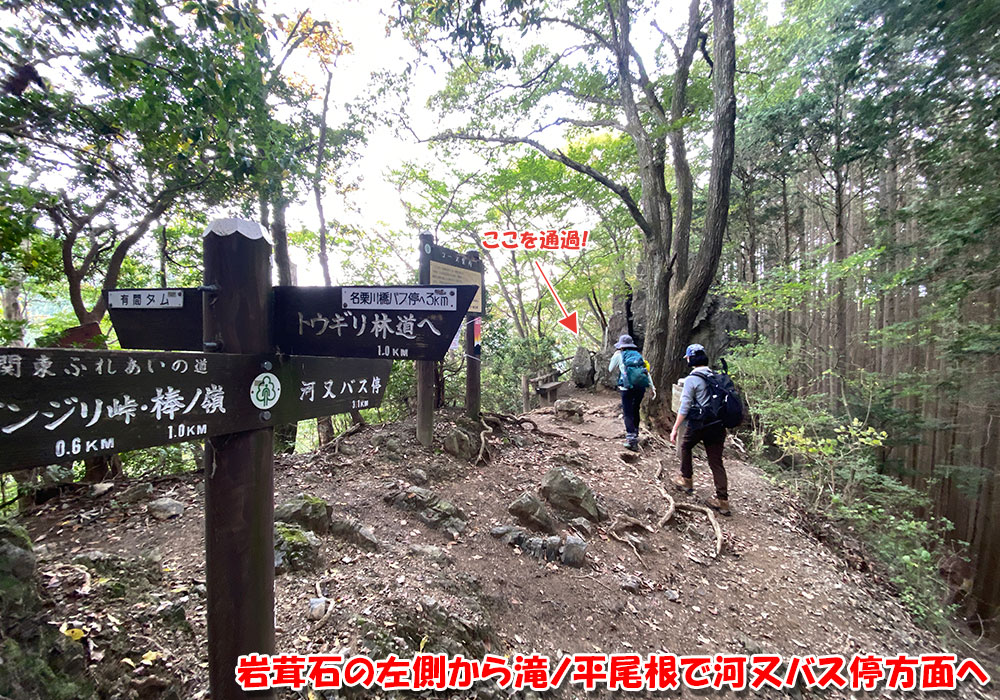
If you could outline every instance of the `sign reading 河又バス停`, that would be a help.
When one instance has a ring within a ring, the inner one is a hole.
[[[380,406],[391,365],[389,361],[201,353],[174,353],[2,348],[0,352],[0,472],[261,428],[285,422]]]
[[[478,288],[468,285],[448,286],[419,285],[406,287],[274,287],[273,324],[275,344],[280,351],[296,355],[314,355],[415,360],[439,360],[443,358]]]

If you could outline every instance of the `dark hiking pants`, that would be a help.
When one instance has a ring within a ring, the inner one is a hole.
[[[634,442],[638,440],[640,413],[640,405],[643,399],[646,388],[634,388],[621,391],[623,416],[626,432],[626,439],[630,442]]]
[[[728,487],[727,476],[723,463],[723,452],[726,433],[725,427],[720,423],[699,429],[692,430],[686,427],[679,447],[682,477],[690,479],[693,475],[692,454],[693,448],[700,442],[705,445],[709,465],[713,475],[717,499],[728,500]]]

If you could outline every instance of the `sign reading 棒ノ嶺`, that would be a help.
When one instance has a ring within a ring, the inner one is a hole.
[[[275,343],[279,351],[295,355],[379,358],[413,360],[439,360],[443,358],[451,340],[460,326],[477,288],[469,285],[445,287],[425,285],[406,287],[310,287],[282,286],[274,287],[273,306],[273,327]]]
[[[0,348],[0,472],[261,428],[281,423],[380,406],[391,365],[388,361],[210,353],[176,353]]]
[[[342,304],[344,309],[371,309],[437,311],[455,311],[457,300],[457,289],[453,287],[423,288],[404,287],[342,287]]]

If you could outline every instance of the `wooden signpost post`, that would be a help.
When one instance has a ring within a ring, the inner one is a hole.
[[[135,289],[106,291],[111,318],[124,351],[0,348],[0,472],[204,438],[207,616],[210,689],[214,700],[233,700],[247,697],[234,680],[239,655],[274,653],[273,426],[381,405],[393,359],[441,360],[478,290],[475,286],[453,284],[430,286],[304,288],[271,286],[271,247],[257,223],[230,219],[212,222],[204,235],[204,285],[196,289]],[[253,697],[274,698],[273,690]]]

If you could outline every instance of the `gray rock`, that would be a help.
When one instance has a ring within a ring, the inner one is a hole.
[[[409,551],[414,554],[425,558],[432,562],[442,565],[449,565],[455,562],[453,557],[443,548],[432,545],[424,545],[416,544],[410,546]]]
[[[545,538],[544,551],[544,557],[546,561],[558,561],[560,556],[560,551],[562,547],[562,540],[557,534],[549,537]]]
[[[525,553],[537,558],[542,558],[544,555],[546,542],[544,538],[536,537],[531,537],[522,540],[517,546],[520,546]]]
[[[309,606],[306,617],[311,621],[319,621],[324,615],[330,601],[324,597],[310,598]]]
[[[598,505],[595,497],[589,486],[578,476],[570,470],[564,467],[554,467],[544,477],[541,490],[543,496],[556,507],[570,513],[584,517],[594,522],[600,522],[604,517],[604,513]]]
[[[372,528],[352,519],[346,518],[329,520],[329,531],[332,536],[345,540],[358,546],[367,551],[378,551],[379,545]]]
[[[592,353],[583,346],[578,346],[571,365],[571,376],[575,385],[580,388],[588,388],[593,386],[595,381],[595,368]]]
[[[174,499],[166,497],[162,497],[151,501],[148,505],[148,511],[151,516],[160,520],[166,520],[179,517],[183,514],[185,508],[184,504]]]
[[[9,575],[21,581],[28,581],[33,578],[36,565],[36,555],[33,550],[30,538],[25,530],[19,526],[8,523],[0,523],[0,575]]]
[[[634,576],[629,575],[624,578],[621,584],[621,588],[629,593],[640,594],[642,585],[640,579]]]
[[[137,483],[123,490],[116,496],[116,500],[120,503],[135,503],[144,500],[153,494],[153,486],[148,483]]]
[[[592,537],[594,533],[594,526],[590,521],[583,517],[576,517],[569,522],[570,526],[582,535],[588,537]]]
[[[110,491],[116,485],[112,482],[103,482],[99,483],[93,484],[91,488],[91,497],[99,497]]]
[[[302,493],[291,500],[276,507],[274,511],[274,517],[275,521],[297,524],[305,529],[321,535],[329,532],[332,508],[324,499]]]
[[[416,485],[423,485],[427,483],[428,479],[427,473],[423,469],[415,468],[408,472],[408,476],[412,483]]]
[[[541,500],[533,494],[527,492],[522,494],[508,507],[508,512],[515,516],[523,525],[542,532],[549,533],[557,532],[557,525]]]
[[[672,602],[679,602],[680,598],[679,592],[673,589],[664,589],[664,593],[667,599]]]
[[[276,574],[313,569],[320,565],[320,543],[317,537],[311,532],[291,523],[275,522],[275,543],[274,548]]]
[[[417,486],[410,486],[403,490],[392,490],[385,496],[385,500],[392,503],[397,507],[409,510],[416,511],[417,518],[429,526],[443,530],[455,540],[467,528],[467,518],[462,510],[448,501],[441,498],[431,490]]]
[[[501,538],[517,528],[511,525],[502,525],[494,527],[490,531],[490,535],[497,538]]]
[[[584,402],[574,399],[557,399],[553,405],[556,419],[566,420],[577,423],[583,423],[586,406]]]
[[[471,461],[477,457],[479,448],[478,441],[478,436],[472,437],[469,432],[455,425],[447,434],[444,439],[444,447],[445,451],[459,458]]]
[[[586,561],[586,552],[587,546],[584,540],[573,535],[566,536],[562,549],[561,560],[563,564],[575,567],[583,567]]]

